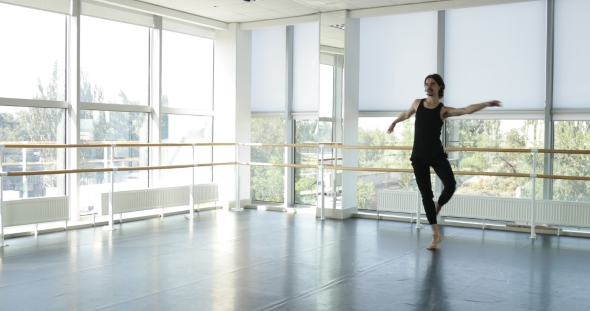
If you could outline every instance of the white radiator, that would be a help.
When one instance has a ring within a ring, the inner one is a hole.
[[[441,216],[495,220],[530,222],[532,203],[531,199],[490,197],[455,195],[444,207],[441,212]],[[590,227],[590,204],[564,201],[554,201],[536,200],[536,223],[541,224]],[[420,196],[415,192],[410,192],[389,190],[379,191],[377,211],[384,211],[410,213],[416,213],[418,203],[420,205],[420,212],[424,213]]]
[[[138,211],[160,208],[187,205],[189,204],[190,186],[177,186],[179,187],[153,188],[126,191],[114,192],[113,205],[113,213],[115,214]],[[210,183],[206,184],[199,184],[194,186],[194,203],[211,202],[218,201],[218,187],[216,183]],[[109,193],[101,193],[101,200],[102,215],[109,215]]]
[[[421,207],[421,199],[416,192],[398,191],[390,190],[383,190],[378,192],[377,211],[387,211],[396,212],[411,213],[415,214],[418,209],[418,203]],[[424,209],[420,208],[422,214]]]
[[[50,197],[23,199],[4,201],[2,206],[3,218],[3,223],[5,227],[57,221],[67,221],[69,218],[68,210],[69,200],[67,196],[61,196],[57,197]]]

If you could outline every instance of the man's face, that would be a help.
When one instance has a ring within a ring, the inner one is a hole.
[[[425,91],[428,97],[429,96],[438,96],[439,92],[439,86],[433,78],[428,78],[425,82]]]

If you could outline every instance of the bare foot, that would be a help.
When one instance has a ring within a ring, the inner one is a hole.
[[[436,249],[437,245],[442,242],[442,237],[439,235],[433,234],[432,236],[432,240],[430,244],[426,247],[428,250],[432,250]]]
[[[442,206],[437,202],[435,202],[436,215],[438,216],[442,208]]]

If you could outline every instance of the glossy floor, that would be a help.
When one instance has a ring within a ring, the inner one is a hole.
[[[536,241],[527,239],[527,234],[451,227],[442,227],[445,239],[435,252],[424,249],[430,240],[430,229],[415,230],[409,223],[356,219],[319,221],[312,215],[250,210],[238,213],[219,210],[199,213],[193,221],[176,216],[125,223],[112,233],[95,228],[8,239],[9,247],[0,250],[0,310],[495,310],[590,310],[590,239],[540,235]]]

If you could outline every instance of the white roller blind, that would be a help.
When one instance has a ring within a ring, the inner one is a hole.
[[[420,13],[366,18],[361,19],[360,38],[360,98],[359,111],[407,110],[416,98],[424,97],[423,81],[426,76],[436,72],[437,66],[437,12]]]
[[[211,39],[215,39],[215,30],[210,28],[200,27],[200,26],[175,20],[164,18],[162,27],[163,29],[180,33],[202,37]]]
[[[154,27],[153,15],[141,12],[131,10],[95,1],[87,0],[83,0],[81,8],[81,13],[85,15],[105,19],[137,25],[148,27]]]
[[[444,101],[447,106],[460,107],[475,103],[494,99],[501,100],[505,110],[543,109],[545,96],[546,13],[544,1],[529,2],[450,10],[446,12],[445,80],[446,88]]]
[[[590,101],[587,94],[589,89],[590,81],[590,20],[587,15],[590,13],[590,1],[586,0],[561,0],[555,2],[555,24],[554,28],[555,32],[554,43],[554,95],[553,108],[590,108]]]
[[[264,28],[252,30],[252,108],[252,112],[278,112],[285,111],[286,99],[286,26],[280,26],[281,27]]]
[[[49,11],[57,13],[70,14],[70,0],[0,0],[0,3],[4,3],[13,4],[21,6]]]
[[[299,24],[294,26],[294,44],[293,67],[293,105],[292,110],[295,112],[309,112],[318,111],[319,105],[319,59],[320,55],[319,32],[319,23],[313,23]]]

